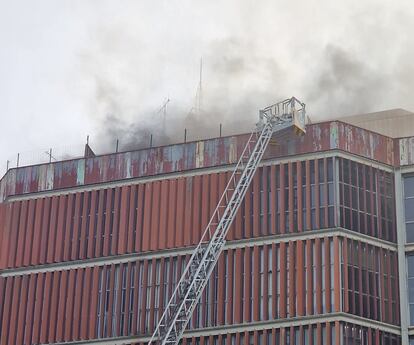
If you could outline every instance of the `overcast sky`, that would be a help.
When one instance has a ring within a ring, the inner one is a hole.
[[[315,120],[351,114],[396,108],[414,109],[414,5],[412,0],[334,1],[330,0],[242,1],[115,1],[89,0],[12,1],[0,0],[0,176],[4,173],[6,160],[11,159],[14,166],[17,153],[21,152],[22,162],[46,157],[44,151],[51,147],[58,153],[77,153],[89,134],[92,146],[100,153],[114,148],[116,138],[120,139],[121,147],[126,148],[142,142],[151,131],[156,145],[181,139],[184,126],[189,128],[189,139],[218,134],[219,123],[223,123],[224,134],[250,130],[256,119],[259,108],[293,95],[307,104],[308,115]],[[194,112],[201,56],[203,60],[202,95],[202,112]],[[166,121],[158,111],[168,97]]]

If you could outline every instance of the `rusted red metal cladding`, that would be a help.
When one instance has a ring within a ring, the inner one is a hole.
[[[10,232],[6,230],[10,229],[11,216],[12,214],[11,209],[12,205],[9,203],[2,203],[0,206],[0,243],[9,243]],[[0,252],[0,267],[7,267],[8,253],[8,247],[3,245],[2,244]]]
[[[7,344],[62,342],[95,338],[146,334],[154,329],[157,320],[163,309],[172,289],[173,271],[175,280],[179,279],[185,261],[189,259],[189,255],[166,257],[91,268],[84,268],[7,277],[0,280],[0,297],[4,299],[1,305],[2,329],[7,331],[4,336]],[[226,250],[220,258],[220,264],[214,271],[202,296],[200,305],[189,323],[191,328],[222,326],[246,322],[263,321],[291,317],[337,312],[332,306],[339,305],[339,294],[334,294],[334,300],[330,304],[331,287],[340,285],[340,272],[334,268],[339,266],[340,257],[333,255],[338,238],[328,237],[323,239],[299,241]],[[302,285],[291,283],[307,276],[312,277],[312,286],[316,287],[322,284],[322,269],[329,280],[325,290],[319,289],[305,291]],[[304,257],[305,251],[310,251],[313,257],[326,258],[324,262],[320,259],[315,262],[307,262],[300,271],[293,259],[296,255]],[[312,305],[319,305],[316,309],[308,308],[303,301],[310,299]],[[230,287],[236,292],[231,296],[225,287]]]
[[[71,160],[18,168],[9,170],[0,182],[0,202],[9,196],[43,191],[47,191],[60,189],[147,176],[177,172],[201,168],[220,166],[236,162],[247,140],[248,135],[243,134],[235,136],[219,138],[128,152]],[[343,150],[391,165],[394,165],[395,147],[393,139],[347,124],[335,121],[316,124],[308,126],[306,135],[298,137],[291,134],[276,139],[276,143],[269,146],[265,154],[265,159],[336,149]]]
[[[352,126],[352,125],[340,122],[332,122],[332,127],[331,136],[336,131],[334,129],[337,125],[338,136],[339,140],[337,146],[341,150],[357,154],[361,156],[375,160],[390,165],[394,165],[398,163],[395,156],[395,146],[394,139],[357,127]]]
[[[195,176],[180,177],[161,181],[151,181],[143,184],[72,193],[26,200],[2,203],[2,235],[4,239],[0,244],[1,254],[0,268],[9,268],[124,254],[135,252],[145,252],[194,245],[198,242],[230,176],[229,171]],[[333,189],[333,158],[259,167],[228,235],[229,240],[257,237],[331,227],[335,226]],[[332,196],[319,199],[320,190]],[[317,201],[311,205],[310,199]],[[330,170],[330,174],[321,172]],[[320,169],[321,173],[315,174]]]

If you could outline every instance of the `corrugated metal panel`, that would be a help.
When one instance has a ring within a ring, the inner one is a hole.
[[[5,223],[2,259],[7,267],[16,267],[113,255],[186,246],[198,243],[201,234],[230,175],[227,171],[199,176],[191,176],[159,181],[148,182],[144,184],[112,188],[12,202],[3,204],[5,208],[2,218]],[[325,160],[287,164],[259,168],[237,215],[229,237],[239,239],[285,233],[286,231],[295,232],[334,226],[333,219],[327,219],[328,207],[325,200],[323,205],[319,205],[318,188],[326,189],[329,182],[326,178],[319,183],[312,182],[312,193],[310,175],[314,173],[320,163],[327,164]],[[307,219],[306,227],[300,225],[300,218]],[[306,193],[302,193],[302,181],[306,181]],[[302,203],[302,195],[306,196],[306,203]],[[311,205],[311,195],[315,202]]]
[[[75,340],[98,337],[103,338],[126,335],[147,335],[154,327],[156,319],[155,306],[160,305],[159,316],[162,311],[162,303],[156,304],[156,296],[164,295],[164,280],[159,278],[160,272],[165,272],[166,258],[93,268],[33,274],[21,277],[0,278],[0,298],[4,298],[4,303],[0,303],[2,331],[1,344],[32,344]],[[232,308],[228,309],[234,317],[234,321],[227,320],[229,325],[240,323],[243,308],[243,319],[259,321],[282,318],[289,310],[289,317],[301,316],[306,298],[311,300],[309,306],[317,305],[316,311],[307,307],[306,315],[330,313],[337,310],[329,308],[328,290],[323,295],[321,271],[331,265],[340,266],[342,258],[336,255],[327,255],[332,242],[336,247],[338,238],[326,238],[317,243],[313,240],[291,241],[287,243],[224,251],[219,269],[212,275],[207,292],[208,300],[202,298],[200,307],[203,318],[192,324],[196,328],[223,324],[226,301],[225,287],[229,285],[235,288],[234,313]],[[241,338],[254,339],[254,344],[274,344],[275,339],[300,339],[305,335],[301,333],[306,329],[307,339],[319,339],[318,343],[326,343],[332,335],[339,336],[339,323],[307,326],[280,328],[264,331],[245,332]],[[303,293],[305,299],[301,300],[297,285],[293,282],[298,273],[294,258],[298,252],[293,250],[303,247],[305,252],[316,258],[315,262],[308,260],[301,273],[317,279]],[[167,287],[171,292],[173,264],[178,278],[184,257],[168,258],[169,268]],[[268,305],[267,295],[262,298],[260,292],[262,282],[272,281],[271,301],[272,313],[262,312],[263,305]],[[376,254],[383,258],[379,264],[389,269],[397,259],[388,252],[384,253],[376,248]],[[358,262],[349,262],[359,276],[363,270]],[[383,309],[381,321],[396,323]],[[347,242],[340,239],[339,244],[345,243],[342,249],[344,255],[348,250]],[[340,293],[334,293],[335,305],[340,305]],[[133,309],[126,314],[122,302],[127,306],[133,305]],[[272,254],[271,270],[267,264],[270,250]],[[379,275],[383,287],[389,280]],[[335,272],[335,280],[340,281],[340,272]],[[262,255],[265,260],[263,270],[260,263]],[[131,269],[134,274],[122,279]],[[335,332],[328,332],[332,327],[336,327]],[[367,252],[359,250],[359,256]],[[353,291],[347,286],[345,292]],[[351,298],[356,298],[356,294],[350,294]],[[357,248],[350,248],[353,254]],[[276,275],[280,266],[280,276]],[[325,254],[318,258],[324,249]],[[350,336],[347,329],[344,335]],[[324,266],[321,260],[325,256]],[[225,266],[229,270],[225,275]],[[133,291],[131,282],[134,278]],[[393,297],[389,291],[388,298]],[[383,302],[385,297],[380,293]],[[218,301],[212,300],[215,295]],[[126,301],[133,298],[130,304]],[[18,324],[11,320],[19,320]],[[216,339],[210,336],[210,341]],[[348,338],[348,343],[354,343]]]

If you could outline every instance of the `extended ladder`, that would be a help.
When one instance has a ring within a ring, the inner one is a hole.
[[[297,134],[305,132],[305,105],[293,97],[275,104],[260,111],[260,120],[255,131],[252,132],[213,214],[198,244],[189,260],[183,273],[166,307],[148,344],[178,344],[196,305],[225,245],[227,233],[239,207],[242,202],[268,144],[273,134],[292,126]]]

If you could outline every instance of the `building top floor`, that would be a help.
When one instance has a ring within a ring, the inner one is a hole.
[[[216,168],[235,163],[241,153],[248,138],[248,134],[236,135],[189,142],[125,152],[114,153],[97,156],[93,156],[9,169],[0,181],[0,203],[12,196],[84,186],[166,174],[177,173],[198,169]],[[393,167],[414,164],[414,137],[400,138],[393,138],[340,121],[329,121],[308,125],[306,135],[300,137],[293,135],[286,135],[271,142],[266,151],[263,159],[266,160],[332,150],[341,150]]]

